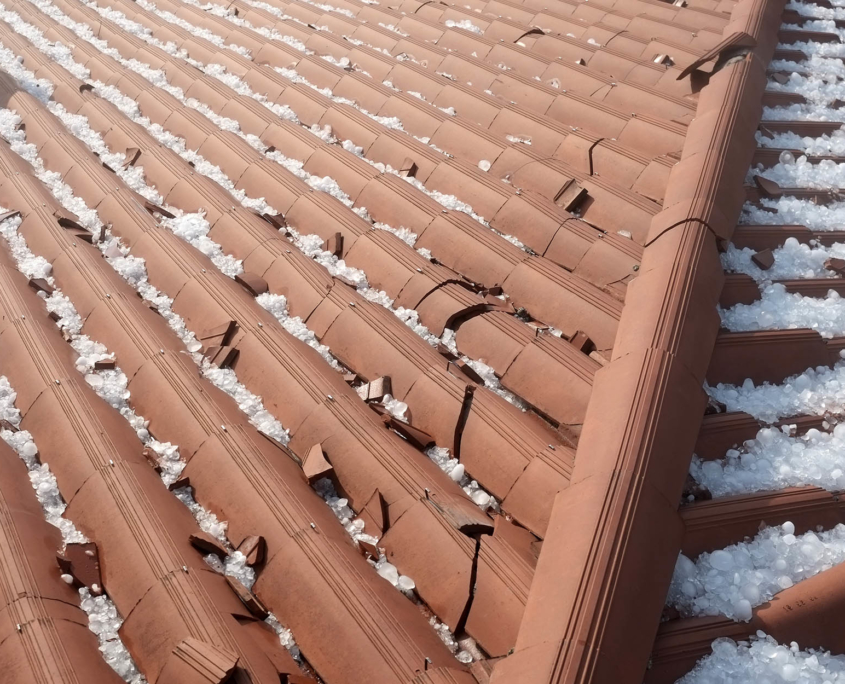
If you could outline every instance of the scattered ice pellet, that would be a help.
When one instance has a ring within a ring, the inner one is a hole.
[[[397,582],[397,588],[406,593],[414,590],[416,585],[410,577],[406,576],[400,576]]]
[[[377,566],[376,570],[380,576],[395,586],[397,586],[399,582],[399,573],[395,566],[386,561]]]
[[[483,35],[484,31],[482,28],[474,24],[468,19],[464,19],[459,21],[447,20],[443,23],[450,28],[459,28],[479,35]]]
[[[827,651],[815,650],[800,651],[798,643],[793,642],[788,646],[779,644],[771,637],[759,631],[748,641],[735,642],[731,639],[721,638],[713,642],[711,653],[700,660],[693,670],[680,679],[676,684],[736,684],[794,682],[805,684],[832,684],[845,681],[845,655],[832,655]]]
[[[701,555],[694,562],[683,555],[679,555],[666,603],[676,608],[683,616],[722,615],[738,621],[751,620],[753,608],[769,600],[780,591],[833,566],[845,561],[845,525],[840,524],[828,531],[818,533],[810,531],[796,537],[792,522],[782,525],[763,529],[754,539]]]
[[[761,298],[750,304],[739,303],[727,310],[720,310],[723,326],[731,331],[780,330],[801,328],[815,330],[825,339],[845,335],[845,301],[836,290],[830,289],[825,297],[809,297],[796,293],[788,293],[784,284],[774,283],[762,289]]]
[[[356,517],[356,513],[349,505],[348,500],[339,496],[330,478],[321,478],[312,485],[314,489],[326,502],[346,531],[355,542],[364,541],[374,545],[379,540],[365,531],[364,521]]]
[[[71,521],[63,517],[66,505],[47,463],[39,463],[36,459],[38,450],[29,432],[22,430],[1,429],[0,436],[21,458],[27,466],[31,482],[47,522],[57,527],[61,532],[64,543],[86,543],[88,539],[77,530]],[[114,605],[108,597],[99,595],[93,603],[87,588],[80,589],[81,607],[89,615],[89,628],[97,635],[104,660],[129,684],[145,684],[146,680],[138,670],[130,654],[120,639],[118,628],[122,622]],[[20,425],[20,414],[15,404],[16,394],[5,376],[0,376],[0,417],[14,426]],[[74,580],[70,574],[61,574],[61,580],[72,586]]]
[[[129,684],[142,684],[147,681],[138,671],[136,666],[120,638],[119,631],[123,621],[112,601],[104,595],[92,596],[88,589],[84,587],[79,589],[79,594],[81,598],[81,607],[88,615],[89,629],[97,635],[99,641],[101,653],[108,664]]]
[[[774,265],[765,271],[752,262],[755,251],[749,248],[740,249],[731,244],[725,253],[721,255],[722,264],[726,271],[747,274],[760,283],[779,280],[817,278],[836,278],[838,274],[825,268],[824,264],[828,259],[837,258],[845,259],[845,243],[836,243],[830,246],[801,243],[792,236],[785,240],[783,245],[773,251]]]
[[[407,414],[408,408],[407,404],[394,398],[390,394],[386,394],[383,398],[382,402],[386,410],[396,419],[403,422],[407,422]]]
[[[740,386],[722,383],[705,387],[710,396],[726,405],[728,411],[743,411],[764,422],[773,422],[784,417],[802,415],[825,415],[829,413],[841,413],[845,404],[845,360],[840,360],[832,367],[822,366],[808,369],[802,373],[785,379],[782,383],[776,384],[766,383],[755,385],[747,382]]]
[[[448,448],[432,446],[425,451],[426,455],[444,472],[460,485],[466,494],[470,496],[476,504],[484,510],[498,508],[498,502],[488,493],[483,490],[477,482],[468,477],[462,464],[452,457]],[[456,479],[459,474],[461,479]]]
[[[475,490],[471,496],[474,502],[480,507],[484,508],[490,504],[491,496],[482,490]]]
[[[207,225],[200,215],[192,215],[188,216],[178,216],[173,225],[168,226],[175,232],[182,237],[195,244],[200,250],[205,252],[213,261],[222,260],[218,265],[225,273],[228,268],[230,275],[240,271],[240,263],[229,260],[219,253],[217,248],[219,247],[207,240]],[[105,53],[116,58],[123,63],[123,61],[113,48],[107,47],[105,41],[98,39],[90,40],[90,29],[83,25],[77,24],[63,15],[54,7],[47,2],[38,2],[37,0],[32,3],[35,4],[43,11],[64,25],[69,26],[75,30],[81,27],[84,34],[87,30],[88,34],[81,36],[93,44]],[[137,268],[138,264],[138,260],[134,260],[126,255],[113,261],[120,265],[116,266],[130,282],[134,281],[143,285],[150,287],[146,283],[146,275],[141,262],[141,269]],[[459,202],[454,198],[430,192],[421,188],[420,189],[433,197],[447,208],[449,208],[463,211],[467,210],[471,212],[471,208],[467,208],[464,204]],[[153,4],[142,0],[139,5],[162,16],[165,20],[169,21],[189,30],[195,31],[188,23],[169,14],[158,11]],[[87,74],[81,66],[74,63],[72,61],[65,61],[63,65],[69,68],[74,74],[83,79],[87,78]],[[219,38],[209,31],[202,29],[198,29],[198,35],[215,43],[224,47],[230,47],[220,43]],[[149,433],[144,425],[137,427],[138,435],[145,439],[149,439]],[[166,310],[163,314],[168,321],[175,320],[179,317],[170,316],[168,302],[164,302]],[[97,93],[102,95],[108,99],[106,92],[115,93],[115,89],[109,90],[100,86]],[[190,350],[193,345],[194,350],[198,351],[197,346],[197,342],[189,338],[190,339],[184,341]],[[232,130],[236,132],[227,121],[222,120],[219,116],[221,122],[221,126],[226,130]],[[206,73],[210,75],[218,76],[220,72],[214,73],[217,65],[210,65],[209,69]],[[117,105],[126,113],[131,107],[128,103],[122,102]],[[112,10],[107,10],[108,18],[112,20],[116,19],[115,15],[121,14]],[[402,583],[405,588],[409,587],[413,582],[408,578],[403,578]],[[249,57],[248,52],[237,49],[243,57]],[[488,495],[484,495],[485,499],[485,506],[489,503],[490,499]],[[85,3],[93,8],[99,10],[94,3]],[[408,181],[415,185],[419,182],[414,179],[408,179]],[[220,382],[222,380],[222,384],[226,384],[226,380],[219,377],[215,378]],[[149,198],[155,201],[161,201],[153,195]],[[225,75],[230,82],[234,82],[230,75]],[[331,136],[331,131],[327,130],[326,135]],[[156,298],[160,300],[162,297],[156,293]],[[149,188],[144,190],[150,195]],[[210,373],[203,372],[208,378]],[[280,441],[286,436],[281,434]],[[146,37],[136,33],[140,37],[146,39]],[[263,409],[255,413],[260,414]],[[355,153],[360,155],[360,150]],[[195,165],[198,170],[200,165]],[[102,230],[102,225],[97,227]],[[384,125],[390,125],[386,121]],[[142,173],[138,177],[143,178]],[[250,200],[244,198],[245,202]],[[122,105],[126,105],[126,110]],[[121,263],[122,258],[125,263]],[[477,487],[476,483],[471,483]],[[455,112],[446,112],[453,114]],[[343,146],[346,147],[345,141]],[[189,0],[189,4],[193,4]]]
[[[693,458],[689,472],[697,483],[704,487],[715,497],[760,491],[773,491],[789,487],[816,486],[832,491],[845,490],[845,423],[839,423],[830,431],[811,429],[801,436],[792,435],[790,428],[765,427],[760,429],[755,438],[748,440],[737,449],[728,450],[724,459],[705,461],[697,457]]]
[[[465,472],[465,467],[461,464],[457,464],[449,473],[449,475],[452,480],[456,482],[460,482],[464,476]]]
[[[271,152],[257,137],[244,134],[236,122],[218,115],[205,105],[185,96],[181,89],[168,83],[163,72],[133,60],[127,60],[104,40],[95,36],[87,25],[76,22],[46,0],[29,0],[41,10],[101,51],[203,115],[224,130],[236,133],[252,146],[302,179],[314,188],[331,194],[351,208],[353,203],[333,179],[316,177],[305,171],[301,162],[286,157],[277,150]],[[145,128],[155,138],[194,165],[196,171],[210,178],[233,195],[244,205],[261,212],[276,213],[263,199],[249,199],[221,170],[187,148],[185,142],[140,115],[136,103],[113,87],[92,80],[96,93],[113,103],[128,117]],[[88,6],[126,31],[193,65],[266,106],[281,117],[297,122],[295,114],[286,107],[270,104],[264,96],[254,93],[242,79],[227,72],[223,65],[205,65],[185,56],[170,43],[161,43],[139,24],[127,18],[118,10],[101,8],[91,0],[85,0]],[[370,288],[364,272],[347,266],[341,259],[323,250],[323,240],[315,235],[300,235],[292,226],[288,226],[292,241],[306,254],[325,267],[331,275],[350,281],[365,298],[387,308],[402,317],[402,308],[393,310],[393,303],[385,293]],[[241,268],[219,252],[219,248],[203,236],[204,219],[193,213],[180,226],[185,233],[202,242],[199,247],[218,260],[221,268]],[[42,50],[62,50],[63,64],[81,79],[89,74],[83,66],[74,62],[63,46],[55,48],[35,29],[20,20],[15,13],[8,13],[15,20],[15,25],[29,31]],[[473,212],[471,207],[453,196],[429,190],[416,178],[407,175],[404,180],[437,201],[446,208],[467,213],[489,228],[488,224]],[[502,388],[494,373],[483,363],[462,357],[483,377],[487,387],[524,410],[524,403]],[[168,12],[159,10],[150,0],[141,0],[144,8],[185,29],[207,38],[208,30],[195,27]],[[136,180],[144,188],[133,188],[157,202],[161,201],[154,189],[146,187],[141,174]],[[277,69],[283,76],[316,88],[291,69]],[[433,345],[436,341],[423,325],[409,326]],[[227,20],[254,29],[247,21],[226,13],[219,15]],[[385,228],[407,241],[412,233],[404,229]],[[311,132],[332,141],[331,130],[312,128]],[[137,169],[123,170],[121,163],[114,163],[120,174],[137,173]],[[328,93],[323,93],[352,107],[358,105]],[[382,172],[399,173],[388,166],[376,164]],[[522,249],[523,245],[511,236],[499,234]],[[224,40],[218,36],[212,40],[225,48]],[[105,161],[108,149],[96,150]],[[85,117],[77,116],[76,120],[87,128]],[[86,144],[99,137],[94,133],[86,138]],[[283,438],[260,427],[262,431],[277,439]],[[185,1],[200,7],[196,0]],[[195,346],[194,340],[185,343]],[[305,50],[304,46],[293,46]]]

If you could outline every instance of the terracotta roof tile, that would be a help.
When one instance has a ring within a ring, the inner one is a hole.
[[[98,654],[96,637],[87,629],[87,617],[77,606],[78,598],[75,590],[60,578],[55,555],[61,551],[62,541],[60,532],[45,521],[35,494],[28,486],[27,469],[16,454],[4,443],[0,447],[0,521],[0,542],[3,560],[0,581],[2,646],[0,652],[6,678],[15,684],[38,680],[50,682],[99,681],[112,683],[121,681]]]
[[[717,308],[760,300],[754,279],[724,273],[718,255],[727,245],[773,251],[788,238],[830,244],[837,237],[798,226],[736,226],[742,205],[786,194],[829,203],[834,195],[762,180],[746,188],[748,164],[776,165],[781,150],[756,146],[755,134],[829,135],[838,121],[760,121],[760,109],[802,102],[800,96],[764,88],[777,43],[832,37],[779,26],[799,19],[768,0],[661,2],[657,0],[472,0],[468,3],[279,0],[222,2],[12,2],[26,33],[0,23],[1,43],[52,90],[39,100],[5,74],[0,89],[40,164],[68,186],[54,198],[17,147],[0,147],[0,205],[23,219],[18,231],[31,251],[51,263],[49,275],[22,276],[10,251],[0,248],[0,371],[17,391],[16,405],[68,504],[66,514],[96,545],[103,587],[125,621],[119,635],[148,682],[298,681],[458,684],[630,683],[649,682],[670,682],[686,673],[719,635],[744,638],[759,627],[780,640],[843,648],[826,635],[839,600],[841,567],[821,573],[756,608],[748,625],[717,618],[675,619],[663,606],[677,551],[692,555],[728,546],[767,524],[794,521],[796,533],[841,522],[837,497],[813,486],[719,498],[687,479],[690,455],[712,460],[756,434],[762,422],[707,401],[702,383],[771,382],[838,361],[843,342],[809,330],[719,331]],[[0,660],[22,681],[114,680],[54,563],[60,536],[45,526],[15,456],[0,444],[0,597]],[[106,346],[126,379],[127,403],[154,439],[176,446],[197,504],[226,522],[225,540],[205,535],[156,474],[130,426],[88,386],[40,300],[59,289],[81,315],[81,333]],[[198,552],[249,550],[257,581],[215,573]],[[144,301],[112,267],[126,253],[142,261],[148,283],[167,300]],[[256,429],[246,413],[255,401],[287,432],[277,440]],[[235,402],[198,370],[190,353],[243,388]],[[839,281],[780,279],[787,291],[820,298]],[[291,632],[302,655],[297,662],[261,619],[270,612]],[[88,229],[94,215],[123,246],[99,244]],[[174,314],[198,340],[189,351],[167,323]],[[797,618],[779,610],[810,595],[823,599]],[[801,431],[825,427],[819,417],[797,416],[781,421]],[[181,240],[172,227],[188,217],[204,232]],[[42,530],[50,550],[28,543],[32,529]],[[47,49],[40,36],[67,46],[61,53]],[[803,53],[780,49],[778,57],[803,60]],[[14,598],[2,588],[24,582]]]

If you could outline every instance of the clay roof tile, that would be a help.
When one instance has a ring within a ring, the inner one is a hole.
[[[136,102],[140,114],[181,142],[169,148],[23,36],[1,28],[3,41],[36,75],[54,83],[51,100],[84,117],[110,151],[127,155],[123,169],[106,165],[37,101],[5,78],[0,88],[39,156],[145,265],[149,279],[195,333],[205,359],[234,375],[288,431],[289,445],[261,436],[228,398],[203,380],[153,303],[143,304],[102,258],[84,221],[61,206],[10,148],[0,151],[0,205],[19,212],[28,246],[51,263],[53,280],[0,270],[0,310],[28,307],[26,323],[11,315],[0,320],[0,369],[17,389],[16,403],[69,500],[68,514],[90,529],[96,555],[70,544],[61,563],[77,584],[103,584],[126,620],[121,631],[150,682],[271,681],[383,682],[528,684],[591,681],[639,681],[653,645],[652,683],[682,676],[715,636],[749,634],[721,620],[668,621],[653,642],[676,552],[719,548],[755,531],[759,520],[795,519],[800,530],[839,522],[841,508],[828,493],[809,488],[715,500],[686,483],[686,453],[714,459],[756,433],[760,423],[703,397],[702,382],[770,382],[836,361],[843,343],[807,330],[718,333],[717,303],[755,302],[760,293],[752,279],[723,275],[715,237],[753,248],[755,264],[765,269],[786,237],[829,243],[839,238],[797,227],[735,225],[743,202],[792,194],[825,203],[835,195],[757,180],[754,189],[742,186],[750,160],[772,167],[781,150],[754,147],[759,108],[800,105],[800,96],[765,89],[765,68],[779,41],[836,41],[835,34],[777,28],[797,17],[763,1],[663,3],[652,0],[482,0],[381,4],[334,0],[331,8],[284,0],[227,6],[160,0],[155,11],[127,0],[106,2],[150,33],[137,35],[87,6],[55,0],[55,6],[120,53],[121,61],[27,2],[14,9],[102,81]],[[158,441],[177,443],[186,468],[175,482],[228,522],[228,545],[201,533],[157,477],[155,456],[76,375],[68,349],[38,299],[58,288],[74,303],[87,334],[114,352],[100,364],[126,373],[130,402]],[[828,571],[756,611],[752,622],[783,639],[838,649],[824,631],[838,599],[836,572]],[[160,222],[178,212],[204,211],[211,240],[244,269],[231,280]],[[366,525],[358,550],[311,486],[325,477]],[[198,554],[238,548],[259,574],[254,586],[212,573]],[[299,341],[253,300],[260,294],[282,295],[288,312],[314,336]],[[291,628],[310,669],[304,673],[261,620],[271,609]],[[467,668],[452,657],[426,621],[436,615],[467,649],[488,658]],[[832,135],[837,122],[764,121],[760,134]],[[70,660],[80,673],[99,667],[91,636],[47,611],[86,656]],[[806,621],[776,610],[813,590],[825,599]],[[123,173],[133,166],[163,198],[152,202],[123,185]],[[382,550],[426,615],[383,580]],[[836,281],[782,281],[787,291],[820,298]],[[208,626],[201,635],[173,602],[163,577]],[[225,175],[218,185],[179,151],[182,143]],[[144,79],[129,60],[157,69],[181,94]],[[0,623],[5,658],[22,659],[14,634]],[[497,499],[494,518],[479,507],[474,481]],[[367,276],[357,289],[329,256]],[[296,248],[296,234],[327,253],[316,259]],[[820,426],[820,417],[796,416],[798,431]],[[802,60],[804,52],[781,49],[778,58]],[[51,576],[43,591],[69,592]],[[386,394],[408,406],[394,416]],[[15,562],[42,558],[28,546]],[[698,499],[678,509],[677,501],[691,491]],[[440,469],[428,456],[455,460]],[[261,197],[272,209],[249,209]]]

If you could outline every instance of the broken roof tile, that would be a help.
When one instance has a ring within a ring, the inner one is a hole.
[[[0,85],[21,137],[117,239],[98,248],[85,213],[49,191],[10,147],[0,151],[0,221],[22,219],[20,235],[53,269],[20,279],[8,258],[0,277],[0,371],[14,381],[21,413],[99,555],[99,576],[71,544],[62,562],[73,583],[102,586],[126,620],[121,631],[148,681],[287,681],[531,684],[641,681],[653,644],[656,664],[647,678],[683,675],[691,661],[687,628],[667,622],[654,642],[676,552],[746,535],[763,508],[806,525],[838,520],[839,508],[818,494],[702,500],[677,510],[694,446],[709,459],[755,434],[758,422],[711,408],[701,390],[702,382],[769,382],[836,361],[842,343],[805,330],[718,333],[716,306],[758,301],[759,291],[751,278],[724,277],[719,259],[745,200],[759,205],[787,194],[825,204],[838,198],[828,190],[792,188],[756,174],[754,187],[743,186],[751,158],[770,169],[781,153],[768,147],[754,153],[759,106],[802,106],[781,73],[769,74],[781,90],[765,91],[764,69],[779,41],[836,41],[772,1],[520,0],[382,4],[353,0],[219,3],[50,0],[49,5],[12,4],[27,32],[0,25],[1,42],[36,76],[51,81],[51,110],[8,77]],[[125,372],[128,406],[146,421],[144,434],[176,447],[185,466],[162,484],[168,463],[142,444],[77,375],[69,348],[39,300],[59,291],[78,309],[83,333],[110,350],[92,372]],[[775,268],[775,250],[786,239],[834,241],[801,228],[745,226],[734,234],[761,270]],[[225,540],[201,531],[168,490],[187,491],[226,524]],[[111,267],[127,252],[140,260],[158,299],[144,303]],[[257,573],[255,584],[213,573],[196,552],[241,558]],[[760,134],[832,135],[838,122],[765,121]],[[301,668],[260,620],[272,612],[290,629],[304,659]],[[788,640],[815,631],[799,621],[775,620],[762,608],[753,619]],[[821,298],[837,281],[784,279],[786,291]],[[426,616],[457,633],[459,659],[444,646]],[[175,315],[197,338],[187,349],[169,326]],[[65,60],[31,39],[39,33],[68,47]],[[701,634],[746,634],[714,620]],[[171,230],[186,215],[205,233]],[[190,610],[176,610],[165,577]],[[777,56],[800,61],[805,53],[789,49]],[[828,573],[819,592],[835,599]]]

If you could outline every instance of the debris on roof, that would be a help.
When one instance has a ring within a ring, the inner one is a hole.
[[[0,481],[0,594],[11,625],[0,644],[15,681],[238,682],[533,684],[703,682],[729,671],[736,682],[774,674],[790,681],[840,669],[845,645],[834,625],[842,584],[842,415],[845,138],[841,63],[845,4],[770,0],[469,0],[469,4],[366,0],[13,0],[0,5]]]

